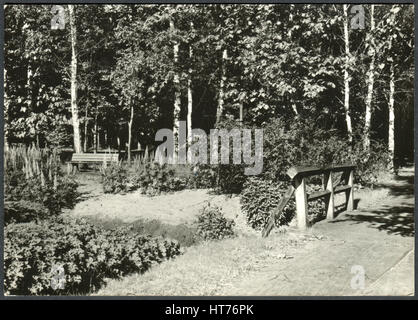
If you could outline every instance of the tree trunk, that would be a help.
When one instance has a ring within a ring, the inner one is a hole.
[[[84,132],[84,152],[87,152],[88,142],[88,101],[87,99],[85,114]]]
[[[127,158],[129,165],[131,162],[131,153],[132,135],[132,127],[134,115],[134,108],[132,104],[130,110],[131,111],[128,126],[128,143]]]
[[[242,127],[243,121],[243,103],[241,100],[239,107],[239,122]]]
[[[390,66],[390,75],[389,88],[390,86],[389,95],[389,115],[388,142],[388,146],[391,159],[392,168],[395,168],[395,142],[394,138],[395,132],[395,111],[394,107],[395,103],[394,97],[395,91],[395,78],[394,63],[392,62]]]
[[[364,139],[364,149],[369,152],[370,146],[370,129],[372,113],[372,103],[373,95],[374,79],[375,57],[375,48],[374,37],[373,33],[375,28],[374,13],[374,5],[371,5],[371,12],[370,23],[371,27],[370,30],[370,46],[371,60],[369,68],[367,83],[366,109],[365,114]]]
[[[98,136],[97,131],[98,131],[97,120],[97,115],[95,115],[94,129],[93,134],[93,147],[94,153],[97,153],[98,140]]]
[[[221,75],[219,91],[218,103],[217,116],[216,118],[217,124],[220,120],[223,112],[224,100],[224,89],[226,78],[226,73],[225,66],[227,58],[227,49],[224,49],[222,53],[221,71]]]
[[[389,113],[388,134],[388,147],[391,161],[390,165],[390,169],[395,172],[397,164],[395,162],[395,61],[393,57],[390,64],[389,71],[389,102],[388,109]],[[395,36],[391,35],[389,43],[389,51],[392,55],[392,45],[394,37]],[[394,21],[396,17],[396,12],[393,17]]]
[[[71,62],[71,108],[72,116],[74,145],[74,149],[76,153],[82,153],[80,134],[79,115],[77,101],[77,40],[74,7],[73,5],[68,5],[69,12],[70,18],[71,42],[72,51]]]
[[[187,134],[188,152],[192,142],[192,116],[193,106],[192,87],[191,89],[192,81],[192,68],[190,67],[188,71],[188,98],[187,119]],[[191,42],[189,45],[189,58],[191,64],[192,62],[193,54],[193,50]],[[193,30],[193,24],[191,21],[191,30]]]
[[[10,127],[8,123],[9,105],[9,100],[6,89],[8,88],[6,83],[7,79],[7,70],[8,69],[4,68],[4,128],[5,126],[4,135],[4,151],[7,151],[9,148],[8,141],[9,143],[9,129]],[[3,7],[6,8],[6,5]]]
[[[350,143],[352,142],[352,125],[350,113],[349,100],[350,92],[350,88],[349,81],[350,83],[349,72],[349,63],[350,53],[349,40],[348,21],[349,17],[348,16],[348,5],[345,4],[343,7],[344,13],[344,34],[345,52],[344,75],[344,105],[346,121],[347,131]]]
[[[175,98],[174,103],[173,126],[173,132],[175,139],[175,150],[174,154],[176,155],[178,150],[178,142],[179,126],[181,106],[180,82],[178,72],[175,70],[174,76],[174,80]],[[174,63],[175,69],[178,67],[179,53],[179,43],[176,41],[174,41],[173,49],[174,59]],[[173,35],[175,29],[174,22],[170,19],[170,29]]]

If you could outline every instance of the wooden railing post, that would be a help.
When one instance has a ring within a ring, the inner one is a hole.
[[[296,176],[294,180],[295,186],[296,209],[297,211],[297,224],[299,229],[305,230],[307,227],[307,217],[308,207],[307,200],[306,187],[305,178],[301,176]]]
[[[348,180],[347,185],[351,187],[349,188],[351,189],[347,190],[346,195],[347,211],[353,211],[354,209],[354,182],[353,184],[354,178],[354,170],[351,168],[349,171]]]
[[[330,193],[327,197],[326,206],[326,210],[327,214],[326,218],[329,219],[333,219],[334,217],[334,191],[332,177],[333,175],[331,170],[324,172],[324,189],[329,191]]]

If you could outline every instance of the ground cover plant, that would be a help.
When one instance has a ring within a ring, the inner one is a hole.
[[[135,272],[141,273],[149,269],[152,265],[180,254],[180,248],[178,242],[134,234],[123,228],[106,230],[83,221],[68,217],[61,217],[36,223],[12,223],[6,226],[5,231],[4,259],[5,273],[5,291],[7,295],[36,295],[81,294],[94,291],[104,284],[107,278],[117,278]],[[65,284],[60,288],[51,287],[51,281],[55,275],[53,270],[56,265],[63,268],[63,280]]]

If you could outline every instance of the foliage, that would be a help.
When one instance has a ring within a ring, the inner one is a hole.
[[[148,161],[135,167],[130,180],[133,189],[139,189],[144,194],[151,196],[158,195],[162,193],[181,190],[185,188],[185,182],[175,175],[175,171],[166,164],[160,165],[158,162]]]
[[[212,165],[213,170],[215,173],[216,178],[216,182],[215,191],[219,193],[225,194],[236,193],[240,193],[245,182],[247,178],[244,172],[245,166],[244,164],[233,164],[233,142],[230,138],[229,145],[229,164],[221,164],[219,156],[219,163]],[[217,123],[217,129],[221,130],[223,129],[228,131],[242,127],[242,125],[237,121],[230,119],[224,119]],[[221,143],[219,146],[219,153],[221,153],[221,148],[224,147]],[[242,160],[242,153],[241,155],[240,155]]]
[[[187,181],[187,187],[193,189],[203,189],[214,188],[216,185],[216,179],[217,173],[215,168],[210,165],[206,164],[198,164],[193,167]]]
[[[196,221],[197,227],[197,234],[202,238],[206,240],[216,240],[233,237],[236,235],[233,229],[235,222],[232,220],[225,218],[222,209],[209,203],[201,209]]]
[[[240,193],[245,182],[247,177],[244,173],[244,165],[227,165],[219,164],[216,172],[217,176],[217,184],[215,190],[219,193],[223,194]]]
[[[100,170],[102,178],[103,189],[105,193],[119,193],[123,192],[128,191],[128,184],[127,169],[121,163],[115,164],[113,163],[109,165],[103,165]]]
[[[4,182],[6,207],[11,204],[10,210],[14,210],[18,206],[23,210],[21,215],[43,217],[45,207],[51,215],[59,214],[62,208],[72,208],[75,204],[78,196],[77,189],[77,184],[73,178],[65,175],[62,171],[60,165],[59,158],[54,150],[18,147],[20,148],[11,148],[5,151],[5,175]],[[40,214],[37,214],[25,203],[18,204],[14,202],[22,200],[34,203],[34,208],[43,208],[38,210]]]
[[[28,222],[49,217],[50,213],[48,209],[42,204],[31,201],[23,200],[18,201],[5,201],[4,206],[4,224],[15,223]]]
[[[253,177],[247,181],[240,196],[241,206],[246,216],[248,224],[253,228],[258,230],[263,228],[267,221],[272,211],[278,207],[281,199],[286,191],[288,184],[284,182],[276,182],[263,179],[259,177]],[[275,221],[276,226],[288,225],[295,215],[296,209],[294,199],[291,199],[279,215],[277,213]],[[321,219],[324,217],[324,204],[322,200],[308,201],[308,223],[312,223]],[[320,190],[320,186],[313,184],[307,184],[307,191],[308,193]]]
[[[362,143],[357,143],[350,149],[342,150],[341,154],[341,158],[356,165],[356,168],[354,172],[354,179],[355,183],[365,186],[369,186],[373,187],[378,181],[378,178],[381,173],[386,172],[391,162],[390,154],[385,144],[379,141],[371,140],[371,147],[368,151],[364,150]]]
[[[316,126],[316,124],[307,120],[298,119],[286,121],[279,119],[270,122],[266,127],[264,133],[264,144],[263,148],[264,164],[264,171],[263,176],[267,179],[277,181],[288,181],[290,178],[286,175],[286,171],[292,166],[317,166],[321,167],[325,166],[352,163],[356,165],[355,176],[355,183],[366,185],[375,183],[377,177],[382,170],[386,170],[389,160],[389,156],[385,146],[380,141],[373,141],[371,151],[364,150],[362,143],[362,139],[358,138],[361,135],[354,135],[354,139],[355,143],[351,144],[348,139],[341,135],[335,130],[324,130]]]
[[[255,229],[259,229],[263,228],[272,210],[277,207],[283,194],[285,191],[286,187],[285,183],[279,183],[261,179],[256,177],[254,178],[250,178],[246,183],[240,196],[241,206],[246,216],[248,224]],[[288,224],[292,219],[295,212],[295,206],[294,201],[290,201],[281,214],[276,217],[276,225],[279,226]]]
[[[106,278],[117,278],[133,272],[143,272],[147,270],[154,264],[173,257],[180,253],[179,246],[176,242],[132,234],[123,229],[111,230],[106,230],[96,227],[81,220],[76,220],[67,217],[56,220],[50,220],[39,223],[28,223],[10,224],[5,227],[5,243],[4,250],[5,290],[7,295],[36,295],[81,294],[96,290],[104,283]],[[64,270],[65,284],[64,288],[54,290],[51,286],[51,280],[55,276],[52,272],[54,266],[62,266]]]
[[[291,4],[250,6],[241,4],[204,6],[182,5],[141,5],[122,5],[76,6],[78,38],[78,103],[82,135],[87,147],[97,147],[98,133],[106,133],[105,145],[115,148],[120,137],[119,145],[124,146],[128,135],[128,126],[132,124],[132,147],[139,141],[142,145],[154,143],[156,129],[173,127],[173,92],[181,92],[183,98],[190,79],[193,99],[193,114],[193,127],[208,130],[215,126],[216,109],[223,105],[223,118],[238,118],[240,106],[244,110],[243,123],[263,127],[270,119],[302,117],[326,130],[339,127],[339,135],[347,135],[343,99],[344,88],[342,67],[345,60],[342,5]],[[66,145],[71,142],[69,101],[69,73],[71,51],[68,30],[50,30],[51,6],[7,5],[5,9],[5,134],[7,142],[35,142],[41,145]],[[387,138],[387,102],[389,70],[392,65],[396,72],[396,119],[409,126],[409,133],[413,126],[405,120],[413,108],[413,6],[407,5],[375,6],[376,30],[372,34],[366,20],[365,28],[349,31],[351,53],[347,60],[350,79],[350,114],[354,130],[363,127],[365,90],[367,79],[364,75],[370,64],[370,37],[376,41],[376,64],[372,129],[377,131],[378,140]],[[179,58],[177,64],[173,58],[173,43],[179,43]],[[363,5],[365,16],[369,16],[371,5]],[[221,180],[220,187],[229,189]],[[178,76],[179,82],[175,84],[174,75]],[[170,30],[170,21],[176,26]]]

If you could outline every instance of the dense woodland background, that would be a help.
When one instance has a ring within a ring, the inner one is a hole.
[[[296,255],[299,238],[285,236],[286,228],[274,242],[279,252],[255,237],[253,232],[212,245],[208,241],[234,237],[249,226],[259,232],[266,226],[287,227],[295,216],[296,201],[283,202],[292,190],[288,169],[297,165],[321,166],[351,162],[355,165],[353,186],[361,199],[372,198],[358,213],[349,216],[356,222],[370,222],[370,226],[391,233],[413,231],[413,221],[401,182],[411,176],[396,177],[398,166],[413,159],[414,78],[413,5],[287,5],[5,5],[4,117],[5,121],[4,185],[4,287],[7,295],[79,295],[95,293],[104,285],[111,294],[147,293],[137,283],[147,283],[140,275],[155,265],[182,253],[181,248],[194,246],[174,269],[163,265],[159,271],[160,283],[152,281],[152,287],[177,290],[199,288],[198,294],[212,295],[225,284],[229,287],[231,275],[249,279],[245,272],[265,267],[259,259],[276,264],[289,244]],[[191,128],[263,128],[263,172],[255,177],[245,175],[244,164],[159,165],[152,156],[155,133],[162,128],[178,130],[179,122],[186,120],[188,128],[188,144],[192,143]],[[119,150],[123,161],[110,164],[103,161],[99,172],[65,170],[63,154],[101,152]],[[309,199],[306,221],[309,226],[325,218],[330,197]],[[324,190],[322,177],[313,176],[300,186],[310,195]],[[127,290],[114,291],[107,280],[120,278],[136,273]],[[351,175],[343,172],[332,175],[333,189],[350,183]],[[80,202],[85,211],[101,213],[86,221],[76,205]],[[164,223],[162,200],[179,209],[165,211],[171,222]],[[217,199],[221,203],[238,200],[220,208],[212,201],[217,194],[237,196]],[[151,207],[143,196],[156,197],[169,193],[173,196],[160,198]],[[394,192],[383,193],[387,179],[393,182]],[[122,210],[139,220],[122,221]],[[197,280],[182,282],[175,273]],[[375,193],[358,189],[379,186]],[[67,281],[61,288],[54,286],[60,278]],[[376,240],[372,237],[363,247],[370,247]],[[189,215],[197,220],[185,223]],[[246,220],[239,225],[241,212]],[[388,244],[400,238],[387,238]]]
[[[279,5],[64,5],[65,25],[63,29],[51,28],[51,20],[58,12],[51,12],[52,5],[5,5],[5,35],[4,108],[6,144],[23,143],[36,144],[40,147],[71,147],[77,152],[91,152],[110,147],[116,149],[135,149],[154,144],[155,132],[161,128],[178,128],[178,120],[187,120],[189,127],[209,130],[225,119],[241,119],[241,124],[252,127],[264,127],[275,118],[291,125],[295,121],[303,121],[347,139],[353,144],[360,143],[367,151],[377,140],[384,144],[395,162],[413,158],[413,90],[413,5],[362,5],[360,9],[351,5]],[[364,28],[353,29],[352,22],[364,10]]]

